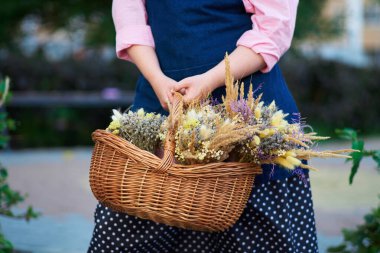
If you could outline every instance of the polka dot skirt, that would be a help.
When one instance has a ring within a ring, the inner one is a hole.
[[[107,252],[145,252],[149,253],[154,252],[203,252],[208,253],[213,252],[217,253],[224,252],[289,252],[293,253],[318,252],[314,215],[309,179],[307,178],[306,184],[295,175],[285,180],[279,181],[272,181],[255,185],[250,198],[243,213],[235,225],[224,232],[214,233],[200,232],[176,228],[116,212],[100,204],[96,207],[95,216],[95,226],[88,253]]]

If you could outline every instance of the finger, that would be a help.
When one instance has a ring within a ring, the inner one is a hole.
[[[178,91],[174,91],[173,89],[173,92],[178,92],[183,95],[185,95],[187,90],[184,88],[183,88]],[[174,93],[173,94],[174,96]]]
[[[167,103],[162,103],[161,106],[165,111],[168,111],[168,107]]]
[[[175,88],[172,88],[170,91],[171,96],[174,96],[175,93],[178,92],[182,94],[183,96],[186,91],[186,89],[184,88],[180,89],[182,90],[176,91]]]
[[[165,102],[164,102],[162,106],[164,110],[169,111],[170,102],[168,98],[167,98]]]
[[[178,92],[179,91],[182,89],[184,89],[188,88],[190,83],[189,83],[187,79],[186,78],[184,79],[179,82],[174,86],[174,90]]]
[[[183,102],[186,103],[190,103],[193,99],[193,97],[189,94],[185,94],[183,97]]]
[[[172,103],[173,101],[173,91],[172,90],[167,93],[168,102]]]

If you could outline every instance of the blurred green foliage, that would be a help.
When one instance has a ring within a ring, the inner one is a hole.
[[[380,110],[376,109],[380,107],[380,89],[378,88],[380,77],[380,68],[376,67],[360,68],[346,65],[342,63],[317,59],[309,59],[304,57],[292,55],[287,55],[282,59],[281,68],[289,88],[294,96],[302,116],[306,118],[306,122],[314,127],[323,134],[332,135],[335,128],[343,128],[348,125],[355,129],[360,129],[362,134],[375,134],[380,132]]]
[[[331,36],[340,32],[341,28],[339,23],[335,19],[330,20],[325,18],[320,15],[327,1],[325,0],[318,1],[312,0],[300,0],[298,7],[296,27],[294,34],[294,39],[296,42],[304,38],[312,36],[313,38],[317,38],[319,39]]]
[[[39,214],[35,212],[30,205],[25,212],[15,214],[12,210],[12,206],[13,207],[24,201],[26,196],[21,194],[10,187],[7,181],[8,175],[7,169],[0,163],[0,215],[20,219],[24,219],[28,221],[33,218],[36,218]],[[0,148],[5,148],[9,140],[7,133],[8,130],[14,130],[15,126],[14,121],[7,118],[7,114],[3,109],[3,107],[8,98],[9,83],[9,79],[7,78],[0,82]],[[5,238],[0,230],[0,253],[9,253],[13,252],[13,248],[12,243]]]
[[[66,27],[72,18],[79,18],[85,21],[87,25],[87,29],[86,40],[89,45],[97,45],[112,44],[115,36],[111,12],[111,1],[97,0],[90,1],[80,0],[32,0],[24,1],[2,0],[0,11],[0,46],[14,47],[15,40],[19,34],[19,27],[20,23],[25,17],[32,16],[40,19],[45,28],[53,30],[59,28]],[[312,34],[325,34],[329,26],[329,22],[319,16],[320,13],[326,0],[300,0],[299,5],[297,28],[294,38],[299,39]]]
[[[0,15],[0,46],[5,46],[12,49],[13,45],[19,34],[20,24],[25,17],[32,16],[40,19],[46,29],[54,30],[58,28],[62,28],[67,26],[72,18],[77,17],[83,19],[87,24],[87,40],[89,43],[102,44],[113,43],[114,32],[111,14],[111,1],[93,0],[95,1],[73,0],[32,0],[24,1],[4,0],[1,2]]]
[[[71,58],[65,59],[58,62],[50,62],[46,59],[35,56],[30,57],[11,55],[4,57],[0,62],[0,72],[12,77],[12,91],[71,91],[75,90],[86,91],[102,90],[105,87],[118,87],[124,90],[126,89],[133,90],[138,76],[137,68],[132,64],[120,60],[106,61],[99,60],[99,55],[95,54],[79,60]]]
[[[380,204],[378,207],[372,210],[369,214],[365,215],[364,219],[364,223],[351,230],[349,229],[343,229],[342,234],[343,232],[344,242],[339,245],[334,247],[330,247],[328,250],[329,253],[376,253],[380,252]]]
[[[353,129],[349,128],[346,128],[342,129],[336,129],[336,133],[338,137],[342,139],[349,140],[352,142],[352,149],[360,151],[358,152],[354,152],[349,155],[353,158],[347,159],[347,161],[352,161],[352,165],[351,172],[349,178],[349,184],[352,184],[355,176],[358,171],[361,162],[363,158],[367,157],[371,157],[376,163],[377,164],[377,168],[380,173],[380,150],[368,150],[364,148],[364,141],[358,138],[358,134],[356,133],[358,132]]]
[[[380,252],[380,204],[364,217],[364,223],[358,226],[354,229],[344,229],[342,230],[344,241],[340,245],[328,248],[328,253],[376,253]],[[352,148],[362,152],[355,152],[351,154],[352,158],[347,160],[352,162],[352,167],[349,179],[349,183],[352,184],[355,176],[358,171],[361,160],[365,157],[371,157],[377,164],[377,168],[380,173],[380,150],[368,150],[364,149],[364,141],[359,139],[356,131],[350,128],[346,128],[342,129],[337,129],[336,132],[340,138],[352,141]]]
[[[22,119],[22,122],[16,122],[18,127],[18,131],[12,134],[11,144],[12,148],[55,147],[86,146],[93,145],[91,138],[91,132],[97,129],[104,129],[108,126],[112,112],[111,108],[101,108],[63,107],[51,107],[47,108],[37,107],[29,108],[12,108],[11,113]]]

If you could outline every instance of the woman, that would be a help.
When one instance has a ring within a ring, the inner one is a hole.
[[[113,0],[113,16],[116,29],[116,49],[118,58],[134,62],[142,74],[138,80],[133,109],[143,108],[148,111],[166,114],[167,101],[171,99],[173,90],[181,92],[187,102],[211,92],[213,97],[220,100],[224,90],[224,64],[223,59],[225,52],[229,53],[232,73],[236,79],[241,79],[247,87],[252,81],[254,88],[261,87],[264,102],[268,103],[275,100],[278,107],[291,115],[299,112],[278,67],[277,62],[290,46],[296,19],[297,0],[159,0]],[[99,204],[95,213],[95,228],[88,252],[318,252],[313,209],[308,174],[303,175],[305,180],[301,181],[298,176],[280,168],[264,167],[264,173],[257,178],[248,203],[242,215],[235,225],[226,231],[218,233],[205,233],[175,228],[115,212]]]

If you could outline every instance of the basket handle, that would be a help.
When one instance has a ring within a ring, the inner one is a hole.
[[[165,173],[171,167],[174,162],[175,146],[175,134],[178,127],[179,120],[183,113],[183,98],[181,94],[177,92],[174,92],[173,97],[173,103],[169,107],[170,114],[168,119],[169,121],[169,128],[168,132],[166,136],[164,147],[164,154],[158,167],[153,168],[154,172],[161,173]]]

